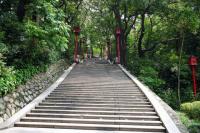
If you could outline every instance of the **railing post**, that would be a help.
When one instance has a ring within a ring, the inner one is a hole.
[[[80,27],[74,27],[74,30],[73,30],[75,34],[75,42],[74,55],[74,62],[77,63],[79,62],[77,57],[78,47],[78,36],[80,32]]]
[[[117,50],[117,54],[116,61],[117,64],[120,64],[120,41],[121,29],[118,27],[116,30],[117,42],[116,43],[117,47],[116,45]]]

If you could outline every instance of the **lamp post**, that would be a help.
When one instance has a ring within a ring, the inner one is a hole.
[[[80,32],[80,27],[74,27],[73,33],[74,31],[75,35],[75,42],[74,55],[74,62],[77,63],[79,62],[77,57],[78,47],[78,36]]]
[[[196,76],[196,71],[197,61],[197,57],[193,56],[192,55],[189,59],[189,65],[191,66],[192,74],[193,85],[193,89],[194,97],[196,97],[196,90],[197,92],[196,88],[197,90]]]
[[[120,41],[121,29],[118,27],[116,30],[117,41],[116,46],[117,44],[116,49],[117,47],[117,52],[116,63],[119,64],[120,64]]]

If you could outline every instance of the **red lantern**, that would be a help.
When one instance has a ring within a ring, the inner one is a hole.
[[[73,30],[75,34],[79,34],[80,32],[80,27],[74,27],[74,30]]]
[[[192,73],[193,87],[194,97],[196,97],[197,84],[196,81],[196,69],[195,71],[198,62],[197,61],[197,57],[193,56],[192,55],[189,59],[189,64],[191,67]]]
[[[193,56],[191,56],[189,60],[189,65],[192,66],[196,66],[197,64],[197,57]]]
[[[121,29],[118,27],[116,30],[116,34],[119,35],[121,34]]]

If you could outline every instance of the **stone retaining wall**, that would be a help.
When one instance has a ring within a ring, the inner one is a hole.
[[[19,86],[15,91],[7,95],[2,98],[0,98],[0,123],[1,123],[9,118],[29,103],[40,94],[56,80],[63,72],[68,66],[66,62],[63,60],[61,60],[56,63],[52,65],[48,68],[47,72],[38,74],[36,75],[31,79],[24,85]]]

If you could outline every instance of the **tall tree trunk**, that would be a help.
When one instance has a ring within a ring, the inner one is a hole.
[[[18,19],[21,23],[23,21],[25,14],[25,0],[19,0],[19,1],[16,14],[17,14]]]
[[[94,56],[93,53],[94,55],[93,49],[92,45],[90,49],[91,49],[91,58],[95,57]]]
[[[143,57],[144,55],[144,53],[142,49],[142,44],[145,32],[145,24],[144,26],[145,18],[145,14],[144,12],[141,16],[141,31],[140,36],[138,40],[138,55],[139,57]]]
[[[107,59],[110,60],[111,60],[111,48],[110,39],[107,39]]]
[[[178,87],[177,91],[178,95],[178,101],[180,106],[181,104],[181,99],[180,90],[181,86],[180,88],[181,84],[181,79],[180,78],[181,72],[181,68],[182,58],[182,54],[183,50],[184,42],[185,37],[183,31],[181,34],[182,37],[180,50],[179,57],[178,70]]]
[[[123,66],[125,64],[124,61],[125,56],[124,49],[124,31],[122,30],[121,36],[120,39],[121,37],[120,46],[120,62]]]

